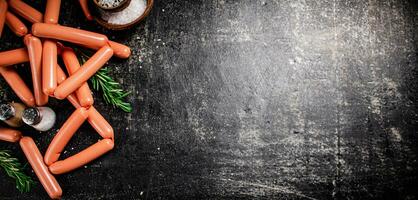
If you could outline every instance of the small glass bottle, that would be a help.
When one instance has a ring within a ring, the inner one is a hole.
[[[52,128],[55,123],[56,118],[56,114],[55,113],[51,108],[47,107],[29,107],[31,108],[27,108],[24,110],[22,119],[24,123],[31,126],[37,130],[42,131],[46,131]]]
[[[0,107],[0,119],[8,125],[12,127],[19,127],[23,125],[22,117],[23,111],[24,111],[26,107],[24,104],[12,102],[13,103],[9,103],[1,104]]]

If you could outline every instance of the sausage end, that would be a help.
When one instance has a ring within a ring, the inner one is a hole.
[[[27,106],[32,107],[36,106],[36,103],[34,97],[31,98],[24,101],[24,102]]]
[[[88,108],[94,104],[94,102],[93,98],[86,98],[78,100],[80,101],[80,105],[83,107],[84,107]]]
[[[66,94],[63,93],[65,92],[61,90],[63,89],[60,89],[59,85],[54,92],[54,97],[61,100],[65,98],[66,98]]]
[[[48,19],[44,19],[44,23],[51,24],[57,24],[58,22],[56,19],[52,18],[46,18]]]
[[[47,87],[49,88],[44,88],[43,90],[44,94],[51,96],[55,95],[54,94],[55,88],[53,88]]]
[[[38,35],[38,30],[40,25],[41,27],[41,23],[35,23],[32,25],[31,32],[32,34],[36,36]]]

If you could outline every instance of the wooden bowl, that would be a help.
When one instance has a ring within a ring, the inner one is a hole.
[[[102,26],[108,29],[113,30],[125,30],[130,28],[134,26],[144,20],[149,14],[153,6],[154,2],[154,0],[146,0],[147,2],[147,4],[146,9],[145,9],[143,14],[135,20],[127,24],[121,24],[123,25],[117,24],[113,24],[109,23],[101,18],[99,13],[95,12],[93,15],[95,21]]]
[[[93,1],[98,8],[104,10],[104,11],[113,12],[118,12],[126,8],[129,4],[131,0],[123,0],[118,6],[109,8],[101,6],[97,1],[98,0],[93,0]]]

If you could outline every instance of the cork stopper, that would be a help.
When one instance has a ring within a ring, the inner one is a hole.
[[[41,121],[42,117],[40,112],[37,108],[33,107],[32,107],[25,109],[23,112],[22,118],[23,122],[29,125],[33,125],[37,124]]]

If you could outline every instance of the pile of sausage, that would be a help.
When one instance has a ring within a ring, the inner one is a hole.
[[[48,103],[48,98],[53,97],[59,99],[68,99],[76,109],[59,130],[50,144],[43,157],[32,138],[23,136],[19,131],[7,128],[0,128],[0,140],[11,142],[19,142],[22,149],[29,162],[46,191],[53,200],[62,197],[62,189],[52,174],[62,174],[80,167],[95,159],[114,148],[114,137],[113,128],[93,106],[94,101],[89,87],[87,83],[88,79],[96,73],[113,55],[120,58],[128,58],[131,52],[129,47],[109,40],[105,35],[69,27],[59,25],[58,20],[61,0],[48,0],[44,14],[20,0],[0,0],[0,37],[4,23],[17,35],[22,37],[26,47],[18,49],[0,52],[0,74],[6,81],[21,100],[28,106],[41,106]],[[103,139],[75,155],[63,160],[59,160],[60,154],[77,130],[86,119]],[[68,42],[98,51],[80,67],[76,53],[70,48],[63,45],[60,41]],[[17,73],[13,65],[30,62],[33,87],[33,93]],[[86,0],[79,0],[87,19],[91,19],[88,9]],[[15,14],[32,23],[31,34],[26,27]],[[62,58],[68,73],[68,77],[57,62],[58,55]]]

